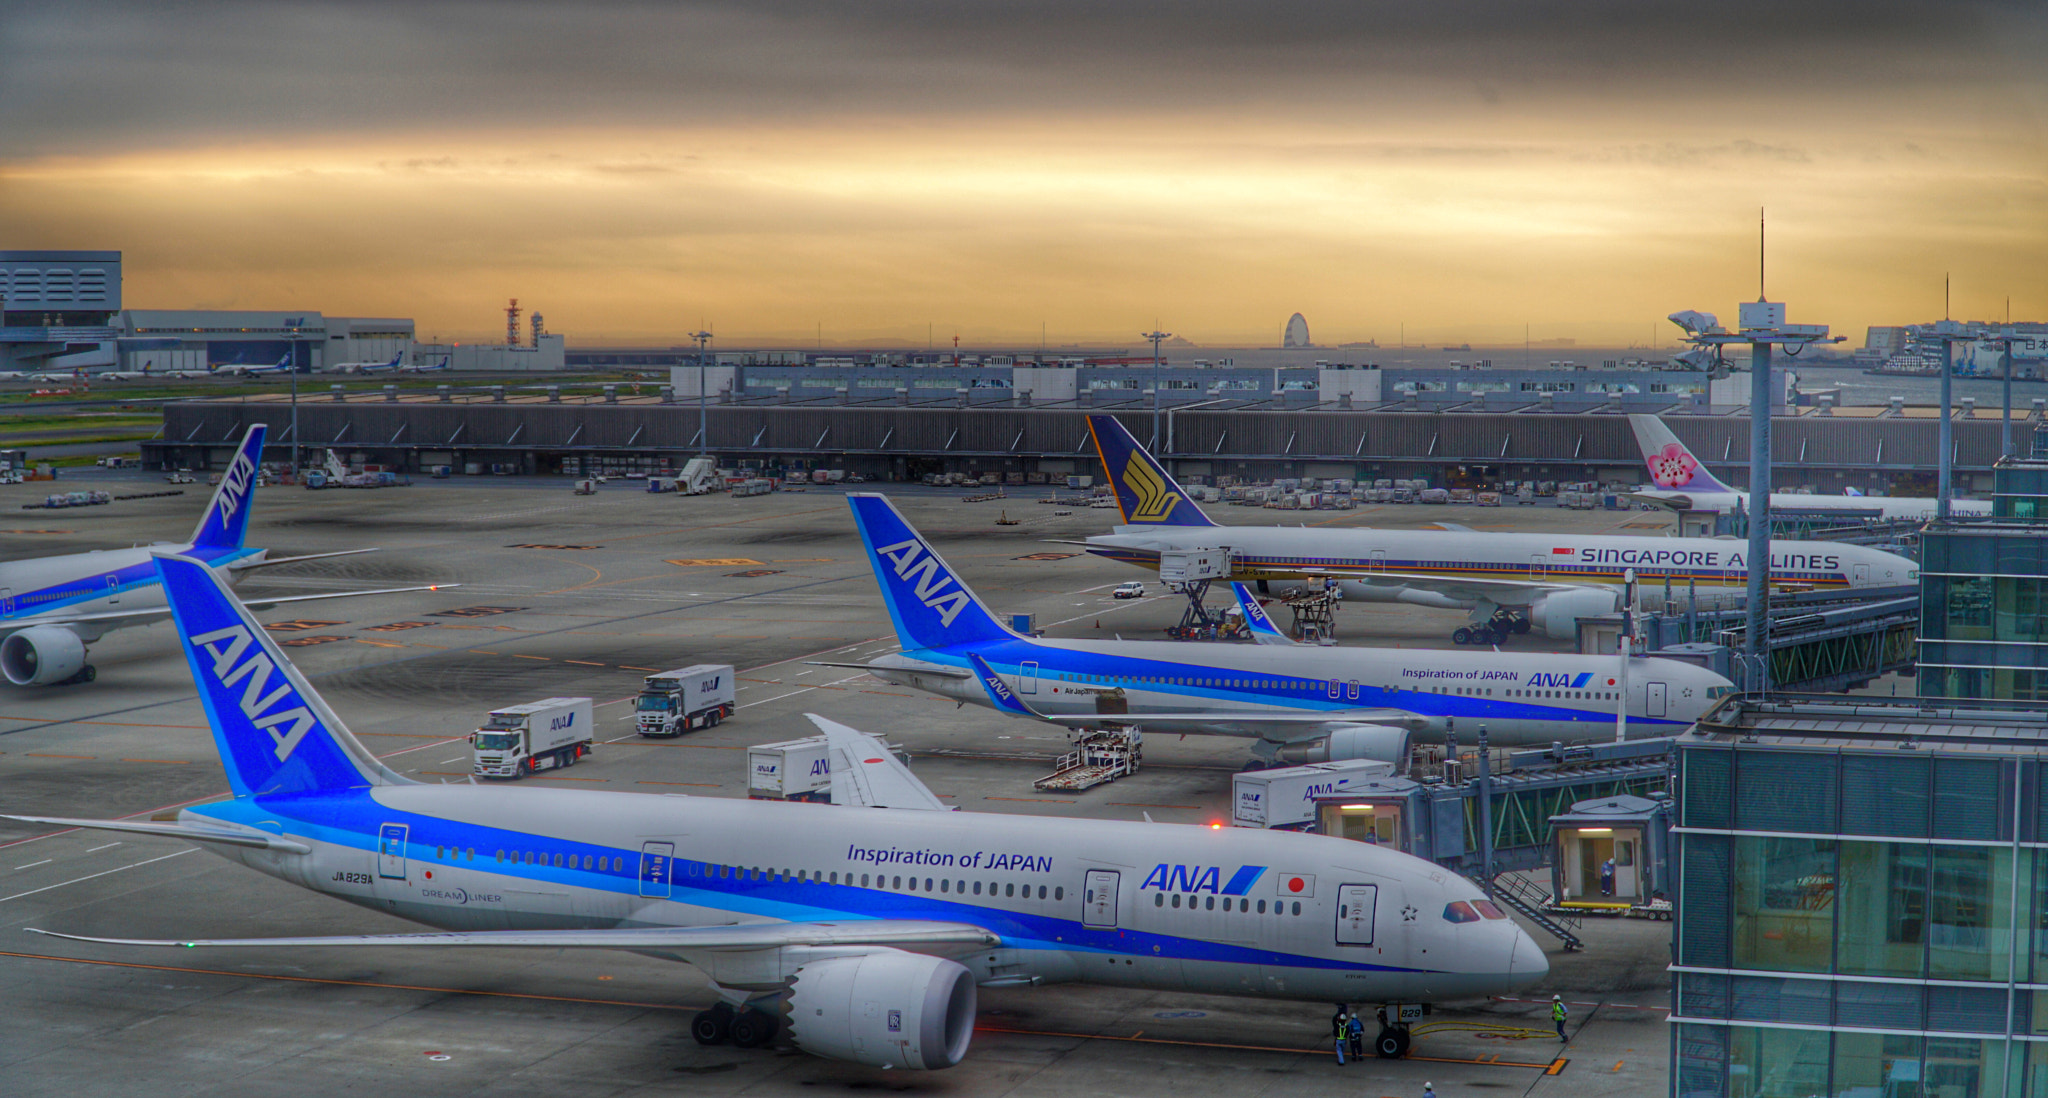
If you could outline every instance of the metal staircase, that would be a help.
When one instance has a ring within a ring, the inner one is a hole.
[[[1546,910],[1550,897],[1543,889],[1514,873],[1501,873],[1491,880],[1493,897],[1559,940],[1568,952],[1582,951],[1585,943],[1574,932],[1582,928],[1580,916],[1554,913]]]

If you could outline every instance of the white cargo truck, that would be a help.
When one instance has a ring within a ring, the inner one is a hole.
[[[592,702],[590,698],[560,697],[494,710],[470,738],[473,749],[473,773],[480,777],[517,779],[531,773],[572,765],[590,752],[593,735]]]
[[[1315,798],[1342,793],[1393,773],[1392,763],[1369,760],[1348,760],[1239,773],[1233,777],[1233,825],[1244,827],[1299,830],[1315,824]]]
[[[749,749],[749,780],[748,795],[750,799],[811,801],[829,804],[831,797],[831,778],[827,740],[823,736],[756,746]]]
[[[672,736],[717,725],[734,713],[735,689],[734,668],[728,665],[693,665],[688,667],[647,676],[636,704],[638,734],[644,736]]]

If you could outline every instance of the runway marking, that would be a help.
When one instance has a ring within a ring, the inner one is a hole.
[[[646,667],[642,667],[630,665],[619,665],[620,669],[643,671],[654,673],[660,669]]]
[[[721,783],[681,782],[675,782],[642,780],[635,783],[668,786],[681,786],[715,788],[721,788]]]
[[[91,848],[84,852],[90,853],[122,845],[120,841],[114,842]]]
[[[808,687],[803,689],[793,691],[773,697],[743,704],[735,707],[737,709],[747,708],[756,705],[796,695],[815,688]]]
[[[108,875],[196,852],[198,848],[188,848],[167,855],[89,875],[0,898],[1,903]]]
[[[566,663],[598,667],[602,667],[609,666],[602,663],[590,661],[576,660],[565,660]]]
[[[1109,805],[1115,806],[1138,807],[1144,808],[1157,807],[1164,809],[1177,809],[1200,810],[1201,806],[1170,804],[1162,804],[1135,802],[1105,802]]]
[[[1021,802],[1026,803],[1056,803],[1073,804],[1078,802],[1073,800],[1046,798],[1031,798],[996,796],[985,796],[983,800]]]
[[[144,763],[153,763],[175,765],[189,765],[191,760],[168,760],[156,759],[124,758],[119,760],[123,762]]]
[[[382,648],[403,648],[408,646],[402,643],[377,641],[364,638],[353,638],[355,643]]]
[[[39,753],[26,753],[26,757],[35,757],[58,758],[88,760],[97,758],[97,756]]]
[[[532,660],[549,661],[553,658],[519,654],[512,654],[512,658],[523,658]]]
[[[207,730],[209,726],[196,726],[177,724],[167,724],[78,720],[48,722],[52,724],[79,725],[142,728],[164,728],[186,730]],[[31,717],[0,716],[0,720],[40,721],[45,718]]]
[[[20,870],[51,863],[56,859],[49,858],[15,867],[16,870]]]

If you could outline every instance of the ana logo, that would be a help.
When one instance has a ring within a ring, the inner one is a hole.
[[[705,692],[716,691],[720,686],[722,676],[714,676],[700,684],[700,690]]]
[[[810,771],[812,777],[830,774],[829,761],[822,758],[813,762]]]
[[[1136,498],[1136,504],[1129,518],[1136,523],[1163,521],[1181,500],[1180,494],[1170,491],[1163,476],[1134,451],[1127,461],[1123,476]]]
[[[572,728],[575,715],[573,712],[565,716],[554,718],[551,723],[550,730],[555,731]]]
[[[1648,457],[1647,462],[1654,483],[1663,488],[1680,488],[1691,480],[1699,464],[1678,442],[1672,442]]]
[[[1265,866],[1239,866],[1228,882],[1222,882],[1219,867],[1158,864],[1140,886],[1141,890],[1155,888],[1165,891],[1188,892],[1204,891],[1213,894],[1236,896],[1245,894],[1267,870]]]
[[[268,713],[271,707],[292,696],[290,681],[281,682],[274,691],[264,692],[275,668],[271,657],[256,646],[249,631],[240,624],[192,637],[190,642],[213,657],[212,673],[223,690],[232,689],[238,682],[243,684],[239,710],[259,729],[266,731],[274,741],[276,758],[281,762],[288,757],[315,723],[314,717],[303,704],[275,713]],[[242,657],[253,648],[255,653],[245,661]]]
[[[990,691],[1000,700],[1006,702],[1012,701],[1012,692],[1000,675],[991,672],[983,678]]]
[[[938,558],[920,540],[911,539],[877,549],[877,553],[891,562],[898,578],[911,585],[915,598],[938,613],[942,627],[949,627],[955,619],[971,602],[970,597],[942,567]]]
[[[1524,685],[1541,688],[1578,689],[1585,687],[1593,677],[1590,671],[1574,675],[1569,673],[1532,673]]]
[[[233,516],[244,501],[255,472],[254,461],[245,450],[238,453],[223,477],[220,495],[220,517],[223,531],[232,527]]]

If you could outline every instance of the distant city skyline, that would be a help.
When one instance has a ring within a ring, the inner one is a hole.
[[[1131,346],[1154,325],[1205,346],[1278,346],[1289,314],[1303,312],[1318,343],[1519,345],[1523,334],[1599,347],[1673,347],[1672,310],[1733,311],[1756,294],[1756,209],[1770,209],[1769,297],[1857,342],[1867,326],[1939,318],[1947,274],[1957,318],[2048,317],[2048,13],[2018,4],[1584,4],[1309,2],[1157,8],[1036,0],[1001,6],[738,4],[207,3],[174,7],[89,0],[64,6],[10,5],[0,35],[0,242],[16,248],[121,248],[130,304],[159,308],[316,308],[335,315],[405,315],[442,339],[499,340],[505,299],[517,297],[573,343],[666,343],[701,327],[736,345],[922,344]]]

